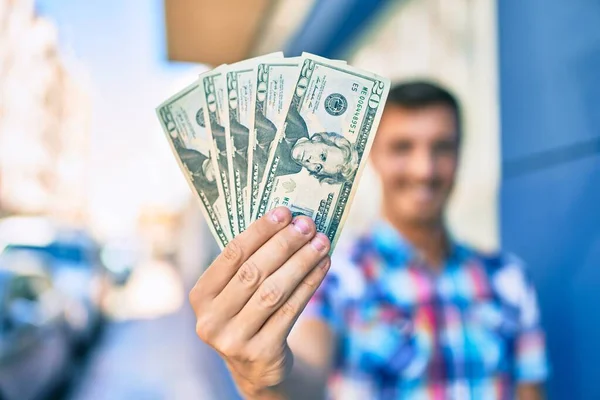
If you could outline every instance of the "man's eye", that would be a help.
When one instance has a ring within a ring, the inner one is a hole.
[[[390,150],[395,153],[405,153],[411,150],[412,147],[410,143],[406,142],[396,142],[398,143],[394,143],[390,146]]]
[[[434,151],[438,154],[445,154],[452,153],[456,151],[457,147],[456,143],[448,141],[443,141],[445,142],[440,142],[435,144]]]
[[[320,157],[321,161],[325,162],[327,160],[327,156],[325,152],[322,152],[320,155]]]

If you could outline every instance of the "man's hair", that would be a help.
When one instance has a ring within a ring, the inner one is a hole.
[[[455,114],[457,133],[459,141],[462,135],[462,129],[461,106],[456,96],[447,89],[435,83],[428,81],[409,81],[396,84],[391,88],[385,105],[393,105],[408,109],[421,109],[436,105],[443,105],[448,107]]]

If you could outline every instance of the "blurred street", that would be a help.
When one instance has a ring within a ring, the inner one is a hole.
[[[195,318],[186,301],[176,310],[157,318],[147,319],[137,319],[109,322],[97,344],[75,373],[75,379],[66,398],[74,400],[101,400],[138,399],[143,400],[176,399],[232,399],[236,398],[224,366],[212,351],[195,337]],[[167,273],[164,267],[149,268],[143,272],[144,278],[133,276],[125,291],[130,299],[130,293],[147,293],[158,303],[165,294],[176,295],[178,300],[185,296],[176,281],[167,278]],[[149,309],[145,307],[134,310],[139,314],[150,313]],[[155,291],[154,296],[148,290]]]
[[[149,400],[168,399],[204,399],[235,398],[229,382],[223,372],[225,367],[215,357],[194,335],[194,321],[191,312],[186,308],[174,314],[157,319],[123,322],[117,322],[108,326],[97,348],[91,352],[87,364],[77,373],[78,377],[67,398],[72,400],[131,399]]]

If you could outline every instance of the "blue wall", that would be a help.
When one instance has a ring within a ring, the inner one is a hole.
[[[600,399],[600,0],[498,0],[503,174],[501,197],[501,236],[504,248],[515,252],[527,262],[538,290],[544,324],[547,330],[552,373],[548,391],[550,399]]]

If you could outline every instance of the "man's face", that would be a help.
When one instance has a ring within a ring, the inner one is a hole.
[[[311,141],[303,138],[296,143],[292,150],[292,158],[301,165],[313,173],[318,173],[326,175],[333,175],[339,172],[344,165],[345,161],[344,152],[338,147],[320,142]]]
[[[213,165],[210,158],[209,158],[205,160],[204,161],[202,165],[202,170],[204,174],[207,181],[210,182],[214,182],[215,180],[215,174],[214,170]]]
[[[428,223],[439,222],[442,217],[444,207],[454,183],[458,160],[458,135],[456,131],[457,122],[452,109],[444,105],[433,105],[420,109],[409,109],[392,105],[385,108],[371,153],[372,162],[380,177],[383,185],[384,204],[388,213],[395,213],[394,217],[410,223]]]

